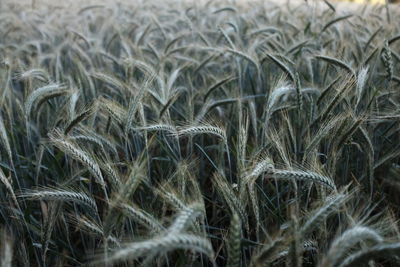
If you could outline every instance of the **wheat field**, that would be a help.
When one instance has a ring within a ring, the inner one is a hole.
[[[348,5],[329,1],[250,1],[158,1],[150,0],[70,4],[37,2],[1,2],[0,23],[0,267],[25,266],[317,266],[325,267],[400,266],[400,69],[400,8],[395,5]]]

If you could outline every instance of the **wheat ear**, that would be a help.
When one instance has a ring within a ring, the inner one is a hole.
[[[179,249],[188,250],[192,250],[206,255],[212,260],[214,253],[210,242],[205,238],[189,234],[172,234],[160,237],[159,237],[144,241],[132,243],[127,245],[111,254],[107,259],[108,263],[124,260],[131,260],[139,258],[144,256],[149,253],[155,253],[152,255],[155,255]]]
[[[331,246],[324,261],[323,266],[328,267],[332,267],[337,265],[337,264],[346,254],[349,251],[358,243],[363,242],[369,241],[376,244],[383,242],[383,237],[374,230],[368,227],[362,226],[356,226],[347,230],[341,235],[333,241]]]
[[[371,260],[380,258],[383,259],[394,259],[399,261],[398,257],[400,254],[400,243],[395,243],[393,244],[385,244],[377,245],[350,255],[343,261],[342,261],[338,267],[354,267],[363,266],[363,264],[367,263]]]

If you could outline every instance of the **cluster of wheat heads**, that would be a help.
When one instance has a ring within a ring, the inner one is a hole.
[[[400,235],[398,220],[400,216],[400,108],[400,36],[399,11],[396,7],[364,6],[350,15],[326,0],[317,8],[311,1],[290,5],[278,5],[262,1],[244,5],[220,1],[194,4],[175,2],[148,1],[134,5],[126,3],[64,8],[46,6],[32,10],[5,4],[0,12],[0,266],[273,266],[398,266],[400,258]]]

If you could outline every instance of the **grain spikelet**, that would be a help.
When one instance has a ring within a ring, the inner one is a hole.
[[[178,216],[174,221],[172,225],[168,228],[168,232],[171,233],[178,233],[184,231],[189,226],[192,221],[196,219],[198,216],[203,214],[203,212],[204,208],[202,204],[198,203],[193,203],[184,209],[180,211],[179,215]]]
[[[7,134],[7,133],[3,120],[2,116],[0,114],[0,140],[2,144],[3,145],[8,157],[11,164],[12,164],[13,160],[12,159],[12,153],[11,148]]]
[[[317,227],[331,214],[337,211],[342,204],[344,203],[347,198],[347,196],[343,194],[338,194],[331,197],[326,201],[322,207],[315,211],[313,215],[309,217],[309,218],[300,229],[301,235],[301,236],[305,236],[310,232],[314,230]]]
[[[49,134],[49,138],[54,144],[56,146],[62,151],[79,161],[88,168],[91,173],[95,176],[98,183],[103,186],[105,185],[104,179],[99,166],[95,160],[88,154],[76,145],[64,138],[60,132],[56,130],[52,133]]]
[[[369,241],[375,244],[383,242],[382,236],[374,230],[368,227],[362,226],[356,226],[347,230],[332,242],[331,248],[330,248],[324,261],[323,266],[330,267],[336,266],[339,261],[357,244],[361,242]]]
[[[210,242],[205,238],[189,234],[171,234],[140,242],[131,243],[124,246],[110,255],[107,260],[109,264],[110,263],[118,261],[129,260],[138,259],[136,258],[142,257],[148,253],[154,253],[155,255],[171,251],[180,249],[187,250],[192,250],[196,252],[204,254],[212,260],[214,253]]]
[[[158,232],[162,231],[164,228],[160,222],[151,215],[148,213],[132,205],[125,204],[121,204],[120,207],[124,213],[130,217],[131,217],[139,223],[146,227],[155,231]]]
[[[293,180],[305,181],[314,182],[322,185],[332,190],[334,190],[337,188],[331,179],[327,177],[314,172],[308,171],[302,171],[282,170],[275,169],[270,171],[270,177],[273,178],[278,179]]]
[[[241,243],[242,233],[240,217],[235,213],[232,216],[227,240],[226,240],[228,252],[228,259],[227,266],[230,267],[239,267],[241,262]]]
[[[90,197],[84,193],[80,192],[69,191],[60,189],[44,189],[42,190],[28,190],[17,196],[23,198],[34,199],[56,201],[68,201],[81,204],[90,208],[97,214],[97,206],[93,198]]]
[[[394,69],[394,65],[392,57],[392,54],[387,40],[386,40],[382,49],[381,56],[382,61],[386,71],[386,76],[390,81],[393,77]]]
[[[228,140],[227,139],[225,130],[219,127],[208,125],[200,125],[196,126],[192,126],[181,129],[178,131],[178,135],[181,136],[187,136],[201,134],[211,134],[219,137],[224,141]]]
[[[25,102],[25,113],[27,118],[29,117],[33,109],[34,108],[35,108],[34,104],[39,100],[40,100],[54,96],[58,96],[64,94],[65,94],[69,91],[65,89],[62,85],[58,84],[51,84],[37,89],[36,88],[28,97]]]
[[[1,182],[5,187],[11,196],[11,198],[18,209],[19,209],[19,204],[17,200],[17,198],[14,191],[12,186],[8,178],[6,177],[1,168],[0,169],[0,180]]]
[[[377,245],[361,251],[352,254],[340,263],[339,267],[353,267],[362,266],[367,263],[371,260],[376,259],[393,259],[398,261],[398,255],[400,255],[400,243],[394,243],[392,244],[385,244]]]

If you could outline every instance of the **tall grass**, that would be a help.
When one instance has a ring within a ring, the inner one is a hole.
[[[400,170],[400,93],[399,83],[400,25],[394,19],[400,16],[400,9],[395,6],[361,6],[349,13],[333,1],[302,1],[291,3],[216,1],[189,3],[169,0],[85,6],[73,5],[68,8],[36,3],[35,9],[4,3],[0,12],[0,260],[1,266],[289,266],[399,266]]]

